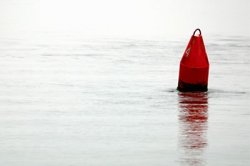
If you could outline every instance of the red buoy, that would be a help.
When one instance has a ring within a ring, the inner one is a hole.
[[[196,29],[191,37],[191,38],[187,46],[182,58],[180,62],[179,77],[178,85],[177,89],[180,91],[184,92],[201,91],[207,91],[208,81],[209,67],[209,63],[204,44],[200,29]],[[200,34],[196,35],[196,33],[198,30]]]

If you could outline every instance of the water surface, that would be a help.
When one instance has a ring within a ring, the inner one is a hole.
[[[105,38],[91,39],[79,37],[45,35],[37,38],[0,38],[0,164],[11,166],[25,165],[30,166],[52,166],[56,165],[67,166],[97,166],[101,165],[114,166],[132,166],[142,165],[146,166],[185,165],[191,166],[204,165],[248,165],[250,161],[250,111],[249,107],[250,93],[249,79],[250,67],[250,47],[248,38],[220,36],[205,40],[210,63],[209,91],[205,93],[181,93],[176,91],[179,61],[188,41],[173,41],[158,39],[152,40]]]

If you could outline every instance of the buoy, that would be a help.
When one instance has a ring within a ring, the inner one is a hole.
[[[179,75],[178,85],[177,89],[182,92],[203,91],[207,91],[209,70],[209,63],[205,47],[200,29],[196,29],[191,37],[191,38],[185,50],[181,60],[180,62]],[[198,30],[199,34],[197,36],[196,33]]]

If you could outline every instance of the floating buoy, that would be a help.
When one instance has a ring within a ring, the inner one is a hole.
[[[208,82],[209,68],[209,63],[205,47],[201,33],[201,29],[196,29],[191,37],[191,38],[188,44],[180,62],[179,75],[178,85],[177,89],[182,92],[203,91],[207,91]],[[196,35],[196,33],[198,30],[200,34]]]

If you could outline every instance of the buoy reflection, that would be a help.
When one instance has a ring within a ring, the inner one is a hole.
[[[203,155],[204,151],[207,146],[207,141],[206,136],[207,130],[208,108],[208,98],[206,92],[188,93],[181,93],[181,91],[178,95],[179,103],[179,124],[180,124],[179,143],[181,152],[181,156],[180,160],[183,165],[198,166],[205,164],[205,162],[202,155]]]

